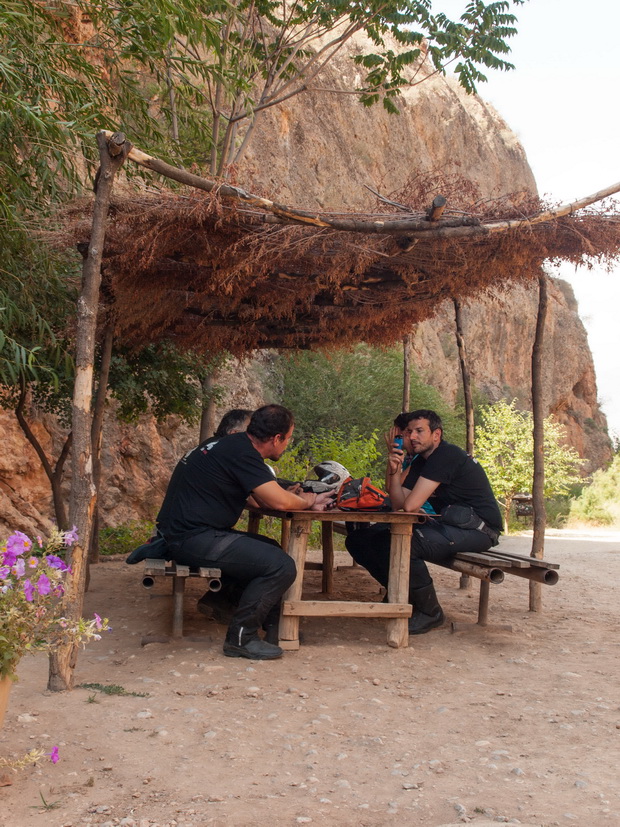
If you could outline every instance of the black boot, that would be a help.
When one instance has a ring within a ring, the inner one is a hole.
[[[260,639],[256,632],[247,633],[243,627],[236,627],[230,626],[223,647],[224,656],[233,657],[238,657],[259,660],[267,660],[276,659],[282,657],[283,651],[279,646]]]
[[[412,616],[408,622],[408,627],[409,635],[421,634],[441,625],[444,620],[444,614],[438,601],[432,581],[429,585],[410,590],[409,595],[409,601],[413,606],[414,611]]]

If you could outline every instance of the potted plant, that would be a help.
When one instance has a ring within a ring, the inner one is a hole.
[[[96,613],[92,620],[68,621],[62,614],[62,596],[64,592],[64,578],[71,570],[62,558],[63,551],[78,539],[75,529],[63,533],[56,529],[45,543],[39,536],[35,545],[25,533],[15,531],[0,548],[0,727],[4,718],[10,686],[16,678],[16,667],[25,653],[53,648],[62,641],[70,640],[81,643],[100,638],[100,632],[109,628],[107,619],[102,620]]]

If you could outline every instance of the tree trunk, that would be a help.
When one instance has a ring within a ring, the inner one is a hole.
[[[99,381],[93,411],[93,417],[91,429],[91,438],[93,454],[93,477],[96,495],[93,517],[93,522],[89,558],[89,563],[99,563],[99,494],[101,478],[101,452],[103,423],[114,337],[115,321],[109,317],[104,332],[104,337],[99,374]]]
[[[403,339],[403,387],[402,412],[408,412],[410,403],[411,366],[411,353],[412,349],[411,342],[411,334],[407,334]]]
[[[20,392],[15,411],[16,418],[24,434],[34,449],[48,478],[51,488],[56,522],[59,529],[63,531],[68,529],[68,524],[64,499],[61,487],[65,462],[71,446],[72,438],[71,432],[67,435],[56,464],[53,468],[42,446],[31,429],[24,415],[24,410],[27,393],[27,387],[23,375],[20,379]]]
[[[199,443],[201,443],[209,437],[215,432],[215,400],[213,390],[216,380],[216,371],[214,370],[201,381],[203,397],[203,402],[199,436]]]
[[[544,459],[544,421],[545,415],[543,393],[543,360],[544,330],[546,321],[548,302],[546,274],[542,273],[539,277],[539,298],[535,339],[532,352],[532,392],[534,464],[532,492],[533,510],[533,536],[531,557],[543,559],[546,521],[546,513],[544,495],[545,478]],[[529,605],[530,611],[537,612],[542,611],[542,584],[530,580],[530,598]]]
[[[79,541],[72,547],[70,556],[71,574],[67,579],[63,601],[63,613],[71,621],[77,621],[82,614],[88,553],[95,499],[91,434],[91,412],[95,342],[99,292],[101,280],[101,263],[105,237],[108,210],[114,178],[131,147],[122,133],[116,133],[108,139],[101,131],[97,136],[100,158],[100,167],[95,180],[95,198],[91,235],[87,257],[83,264],[81,292],[78,301],[76,343],[76,372],[72,410],[73,449],[72,454],[72,478],[70,504],[71,522],[77,526]],[[72,641],[58,646],[50,655],[48,689],[58,691],[72,688],[78,646]]]
[[[464,336],[463,335],[462,320],[460,303],[455,298],[453,301],[455,314],[456,338],[459,356],[464,398],[466,426],[466,452],[473,457],[475,448],[475,439],[474,410],[470,376],[467,361]]]

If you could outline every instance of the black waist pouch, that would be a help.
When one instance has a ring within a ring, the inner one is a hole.
[[[463,529],[478,530],[486,534],[491,538],[493,546],[497,545],[499,540],[499,533],[488,526],[475,512],[470,506],[455,504],[451,504],[443,508],[440,513],[441,518],[445,524]]]

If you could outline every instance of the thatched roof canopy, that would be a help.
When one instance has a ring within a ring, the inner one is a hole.
[[[445,298],[467,299],[484,290],[537,279],[546,260],[611,264],[620,254],[620,214],[614,209],[599,209],[559,215],[557,210],[543,212],[538,198],[514,197],[478,203],[460,178],[441,182],[448,204],[439,220],[430,221],[428,208],[439,191],[437,179],[420,179],[381,206],[382,215],[315,214],[281,207],[265,199],[210,182],[211,193],[189,188],[181,193],[146,194],[115,197],[110,211],[103,262],[104,284],[113,300],[122,339],[135,347],[169,337],[182,346],[215,351],[225,349],[239,355],[258,348],[300,348],[347,344],[362,340],[377,344],[394,342],[415,323],[430,317]],[[70,229],[73,241],[88,243],[90,217],[81,204],[70,213]],[[177,180],[202,180],[178,170]]]

